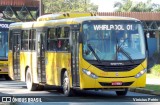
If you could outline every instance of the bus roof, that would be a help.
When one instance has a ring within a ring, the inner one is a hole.
[[[36,27],[40,27],[45,26],[43,27],[47,26],[45,27],[51,26],[55,26],[69,24],[79,24],[83,22],[83,21],[96,20],[127,20],[136,21],[140,21],[137,19],[128,17],[124,17],[110,16],[90,16],[86,17],[81,17],[75,18],[63,19],[55,20],[43,21],[35,22],[33,26]]]
[[[10,29],[18,29],[27,28],[31,28],[34,22],[16,22],[18,23],[14,23],[10,24]]]
[[[63,19],[53,20],[43,21],[27,22],[22,23],[24,22],[22,22],[14,23],[10,25],[10,29],[25,28],[29,28],[34,27],[32,28],[45,27],[50,27],[62,25],[73,24],[80,24],[84,21],[95,20],[128,20],[135,21],[139,21],[138,19],[127,17],[111,16],[88,16],[86,17],[71,18]]]
[[[42,21],[55,20],[61,19],[74,18],[83,17],[92,16],[96,16],[96,14],[94,13],[83,13],[77,12],[79,13],[72,12],[74,13],[61,13],[53,14],[49,14],[41,16],[36,20],[38,21]]]

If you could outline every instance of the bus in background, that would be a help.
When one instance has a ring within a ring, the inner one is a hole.
[[[9,38],[9,74],[12,79],[17,80],[25,81],[27,86],[28,90],[33,91],[38,89],[38,87],[42,84],[55,86],[63,88],[63,91],[66,96],[71,96],[74,92],[75,89],[90,90],[104,89],[107,90],[114,90],[117,95],[121,95],[123,96],[127,94],[128,88],[144,87],[146,82],[147,60],[147,51],[146,42],[142,26],[140,21],[136,19],[127,17],[96,16],[92,14],[88,13],[84,14],[80,13],[66,13],[62,14],[55,14],[45,15],[38,18],[36,22],[15,23],[11,24],[9,29],[10,33]]]
[[[8,36],[9,26],[12,22],[13,24],[13,22],[6,20],[1,19],[0,22],[0,73],[1,77],[5,77],[8,81],[9,78],[8,73]]]

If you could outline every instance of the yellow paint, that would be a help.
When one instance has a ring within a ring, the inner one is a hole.
[[[70,53],[66,53],[58,52],[60,53],[52,52],[46,52],[46,62],[47,60],[46,65],[46,70],[47,84],[52,85],[60,86],[61,85],[60,80],[61,82],[61,71],[62,69],[66,69],[68,72],[70,76],[71,72],[70,74],[71,67],[70,63],[71,55]]]
[[[13,79],[14,79],[13,68],[13,56],[11,55],[13,55],[12,51],[9,50],[8,55],[8,69],[10,70],[8,70],[10,78]]]
[[[21,81],[25,81],[25,71],[28,66],[30,70],[31,70],[34,83],[38,83],[37,76],[37,59],[36,61],[37,57],[36,52],[28,52],[22,51],[24,52],[20,52],[20,69]]]
[[[0,61],[0,74],[8,74],[8,61]]]
[[[92,13],[82,13],[78,12],[76,13],[72,12],[74,13],[62,13],[54,14],[50,14],[41,16],[36,20],[38,21],[42,21],[55,20],[61,19],[74,18],[81,17],[92,16],[96,16],[96,14]]]

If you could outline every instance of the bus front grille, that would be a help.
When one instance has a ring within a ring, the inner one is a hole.
[[[114,72],[118,72],[122,71],[120,72],[125,71],[129,71],[133,69],[139,65],[140,64],[136,64],[132,65],[122,65],[114,66],[100,65],[93,65],[96,67],[104,71]]]

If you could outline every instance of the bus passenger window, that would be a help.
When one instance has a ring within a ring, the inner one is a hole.
[[[58,36],[57,49],[59,51],[69,51],[69,32],[70,28],[68,27],[62,27],[61,29],[57,30],[57,33],[59,37]],[[59,31],[60,31],[60,32],[59,33]]]
[[[52,51],[56,51],[57,47],[56,49],[57,37],[55,32],[55,28],[51,28],[51,30],[50,28],[47,36],[47,50]]]
[[[36,40],[36,30],[30,30],[30,34],[29,37],[30,35],[29,40],[29,49],[31,50],[35,50]]]
[[[22,36],[22,42],[21,40],[22,44],[22,48],[20,49],[24,50],[28,50],[29,48],[29,43],[28,42],[29,38],[28,40],[29,34],[29,30],[24,30]]]

